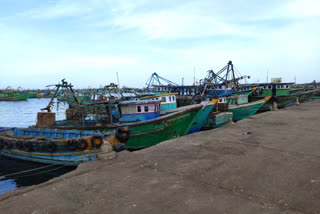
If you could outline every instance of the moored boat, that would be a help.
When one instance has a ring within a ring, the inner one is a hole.
[[[229,102],[232,100],[231,104],[228,105],[228,111],[232,112],[233,114],[233,121],[237,121],[250,117],[256,113],[271,97],[272,96],[268,96],[260,100],[259,100],[252,102],[248,102],[248,96],[243,96],[239,95],[241,96],[235,96],[231,98],[228,98]]]
[[[26,93],[14,92],[3,92],[5,93],[0,93],[0,101],[22,101],[27,100],[28,95]]]
[[[214,99],[210,101],[204,101],[201,103],[203,106],[202,110],[199,112],[201,112],[196,119],[192,125],[191,129],[189,130],[188,134],[194,133],[200,131],[202,127],[208,118],[209,115],[212,110],[213,112],[213,109],[218,101],[218,99]]]
[[[107,132],[88,131],[66,130],[65,131],[53,129],[49,129],[9,128],[2,128],[0,131],[0,149],[1,155],[12,158],[29,161],[49,164],[66,165],[77,165],[84,162],[96,160],[98,154],[101,153],[100,146],[104,144],[106,140],[111,143],[115,149],[124,145],[113,136],[113,133]]]
[[[312,97],[315,92],[315,90],[307,90],[299,88],[293,89],[292,91],[291,87],[294,83],[260,83],[259,88],[256,93],[251,95],[250,98],[251,101],[255,101],[260,99],[266,96],[272,96],[272,98],[262,106],[259,110],[259,111],[263,111],[274,110],[283,108],[294,105],[298,103],[302,103],[308,101]]]

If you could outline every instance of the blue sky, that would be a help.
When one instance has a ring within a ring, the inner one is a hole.
[[[8,86],[28,88],[44,88],[47,84],[57,83],[60,79],[65,78],[77,87],[96,87],[117,81],[116,72],[118,72],[121,86],[144,87],[149,76],[154,72],[177,83],[184,77],[185,84],[193,84],[194,67],[197,79],[205,78],[207,70],[219,71],[230,59],[241,74],[251,76],[251,82],[265,82],[268,71],[269,77],[282,77],[284,81],[291,82],[296,78],[297,82],[310,82],[314,80],[320,81],[320,0],[272,0],[268,1],[252,0],[241,1],[232,0],[226,1],[210,0],[178,1],[114,0],[0,0],[0,68],[1,74],[0,89]]]

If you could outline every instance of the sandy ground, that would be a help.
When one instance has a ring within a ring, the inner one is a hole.
[[[133,213],[237,213],[250,214],[279,213],[288,214],[311,213],[320,213],[320,100],[315,100],[275,112],[267,112],[225,127],[198,133],[165,142],[153,147],[135,152],[119,152],[114,160],[100,161],[83,164],[75,171],[40,185],[19,189],[0,196],[0,213]]]

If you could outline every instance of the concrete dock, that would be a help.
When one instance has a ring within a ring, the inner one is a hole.
[[[320,100],[313,100],[309,102],[274,112],[262,113],[222,128],[197,133],[176,139],[164,142],[156,146],[135,152],[120,152],[113,160],[92,162],[81,165],[75,171],[49,181],[40,185],[17,189],[0,196],[0,213],[31,213],[35,214],[48,213],[188,213],[262,214],[267,213],[299,214],[304,213],[313,214],[320,213]]]

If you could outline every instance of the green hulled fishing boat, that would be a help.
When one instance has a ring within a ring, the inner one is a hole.
[[[37,98],[37,92],[29,92],[28,94],[27,92],[27,96],[28,100],[30,98]]]
[[[122,102],[118,100],[91,103],[86,105],[81,104],[72,89],[72,85],[63,80],[62,79],[62,84],[57,84],[54,96],[51,99],[46,108],[40,109],[48,111],[43,113],[50,113],[55,98],[60,88],[64,88],[69,89],[75,100],[76,105],[70,108],[66,112],[66,120],[60,121],[50,120],[37,120],[40,121],[44,121],[45,124],[37,123],[36,128],[52,128],[60,130],[94,130],[102,132],[113,132],[119,140],[125,144],[125,148],[130,149],[138,149],[155,145],[163,141],[186,135],[189,131],[192,125],[200,113],[203,106],[199,104],[178,108],[172,113],[161,116],[143,121],[137,120],[121,120],[125,114],[127,118],[129,117],[142,118],[138,115],[144,115],[151,112],[153,116],[159,112],[160,112],[160,101],[156,101],[154,100],[150,102],[136,100],[132,102]],[[120,109],[116,113],[114,109]],[[128,127],[128,130],[124,130],[124,127]],[[89,118],[96,118],[93,120]]]
[[[201,112],[202,106],[201,104],[194,105],[178,108],[175,112],[150,120],[139,122],[102,124],[102,121],[97,122],[89,121],[81,121],[81,119],[77,121],[73,120],[57,121],[53,126],[39,126],[43,128],[54,128],[64,130],[68,129],[71,130],[98,130],[104,132],[108,132],[112,131],[115,132],[124,126],[129,127],[130,135],[127,139],[122,140],[126,142],[125,147],[127,149],[139,149],[155,145],[163,141],[186,135],[189,131],[193,123]],[[85,112],[89,109],[85,105],[73,111],[69,111],[68,113],[74,116],[78,113]],[[92,104],[92,110],[103,107],[107,110],[110,103],[103,105],[103,102],[98,104]],[[113,117],[109,111],[109,119]],[[77,118],[85,118],[81,116]]]
[[[233,113],[233,121],[238,121],[249,117],[255,114],[271,97],[272,96],[268,96],[262,99],[252,102],[248,102],[248,96],[244,95],[241,95],[237,96],[227,97],[228,109],[228,111]]]
[[[4,93],[0,93],[0,101],[20,101],[27,100],[27,96],[29,96],[25,93],[15,92],[2,92]]]
[[[259,88],[256,92],[256,93],[250,96],[250,101],[255,101],[262,98],[266,96],[272,96],[272,98],[262,106],[259,110],[260,111],[266,111],[280,108],[284,108],[289,106],[294,105],[297,103],[301,103],[305,102],[310,99],[315,92],[314,90],[305,91],[307,90],[300,88],[295,89],[291,89],[291,86],[295,83],[260,83]]]
[[[210,101],[204,101],[201,103],[203,106],[202,111],[201,109],[200,113],[192,125],[191,129],[189,130],[188,134],[194,133],[200,131],[202,127],[206,121],[210,113],[211,112],[218,101],[218,99],[214,99]]]

